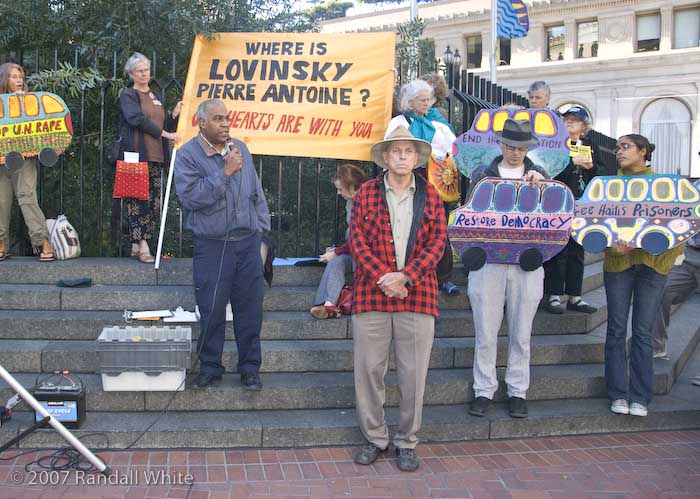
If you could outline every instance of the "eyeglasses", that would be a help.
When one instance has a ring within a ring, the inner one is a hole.
[[[624,142],[626,143],[619,143],[613,150],[613,151],[616,155],[619,151],[623,150],[627,150],[631,147],[637,147],[634,145],[636,144]]]
[[[507,150],[515,152],[516,151],[522,153],[526,153],[528,152],[528,148],[526,147],[514,147],[507,144],[504,144]]]
[[[144,69],[139,69],[131,71],[134,73],[142,74],[146,74],[150,73],[150,68],[146,68]]]

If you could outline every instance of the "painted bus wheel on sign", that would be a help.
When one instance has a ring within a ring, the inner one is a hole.
[[[469,199],[465,205],[451,212],[448,225],[448,234],[450,241],[466,268],[471,271],[480,269],[485,263],[508,264],[518,264],[523,270],[533,271],[562,250],[568,241],[574,205],[573,195],[567,186],[557,181],[545,180],[536,186],[519,180],[486,177],[475,186]]]
[[[678,175],[641,175],[637,176],[596,176],[588,185],[582,197],[576,204],[572,226],[572,237],[589,252],[601,252],[608,247],[614,247],[620,240],[635,248],[640,248],[649,254],[658,255],[669,249],[682,244],[700,230],[700,190],[687,179]]]
[[[25,158],[38,157],[41,164],[45,166],[55,166],[59,157],[70,144],[73,132],[69,109],[59,96],[46,92],[35,92],[20,94],[0,94],[0,165],[5,165],[8,169],[16,170],[22,167]]]
[[[553,178],[561,172],[568,164],[571,152],[567,144],[569,135],[564,123],[557,113],[549,109],[484,109],[478,113],[470,129],[456,139],[453,145],[453,154],[457,167],[462,174],[470,178],[473,172],[486,168],[494,159],[502,154],[496,131],[502,131],[506,119],[527,120],[531,122],[534,135],[538,138],[539,144],[530,148],[527,155],[535,164],[543,168],[549,177]]]

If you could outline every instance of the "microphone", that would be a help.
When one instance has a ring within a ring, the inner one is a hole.
[[[229,152],[233,152],[236,147],[235,143],[233,139],[234,138],[229,137],[226,141],[225,143],[227,147],[228,150],[227,153]]]

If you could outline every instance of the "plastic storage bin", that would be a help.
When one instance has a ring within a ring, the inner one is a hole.
[[[191,361],[191,328],[180,326],[155,326],[151,327],[139,326],[114,326],[104,328],[96,341],[96,347],[104,391],[169,391],[184,390],[186,371]]]

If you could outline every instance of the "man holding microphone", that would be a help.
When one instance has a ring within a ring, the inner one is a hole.
[[[229,137],[228,110],[221,100],[206,100],[199,105],[196,115],[200,133],[180,148],[175,161],[174,177],[177,194],[186,216],[185,225],[194,234],[193,272],[196,300],[200,313],[200,332],[197,347],[200,363],[199,375],[192,384],[192,388],[203,388],[220,379],[225,370],[221,362],[225,333],[225,309],[228,302],[232,304],[234,333],[238,352],[238,369],[244,389],[261,391],[262,383],[258,374],[261,362],[260,334],[262,321],[263,281],[263,264],[260,254],[261,238],[270,228],[270,214],[262,187],[255,171],[251,155],[243,141]]]

